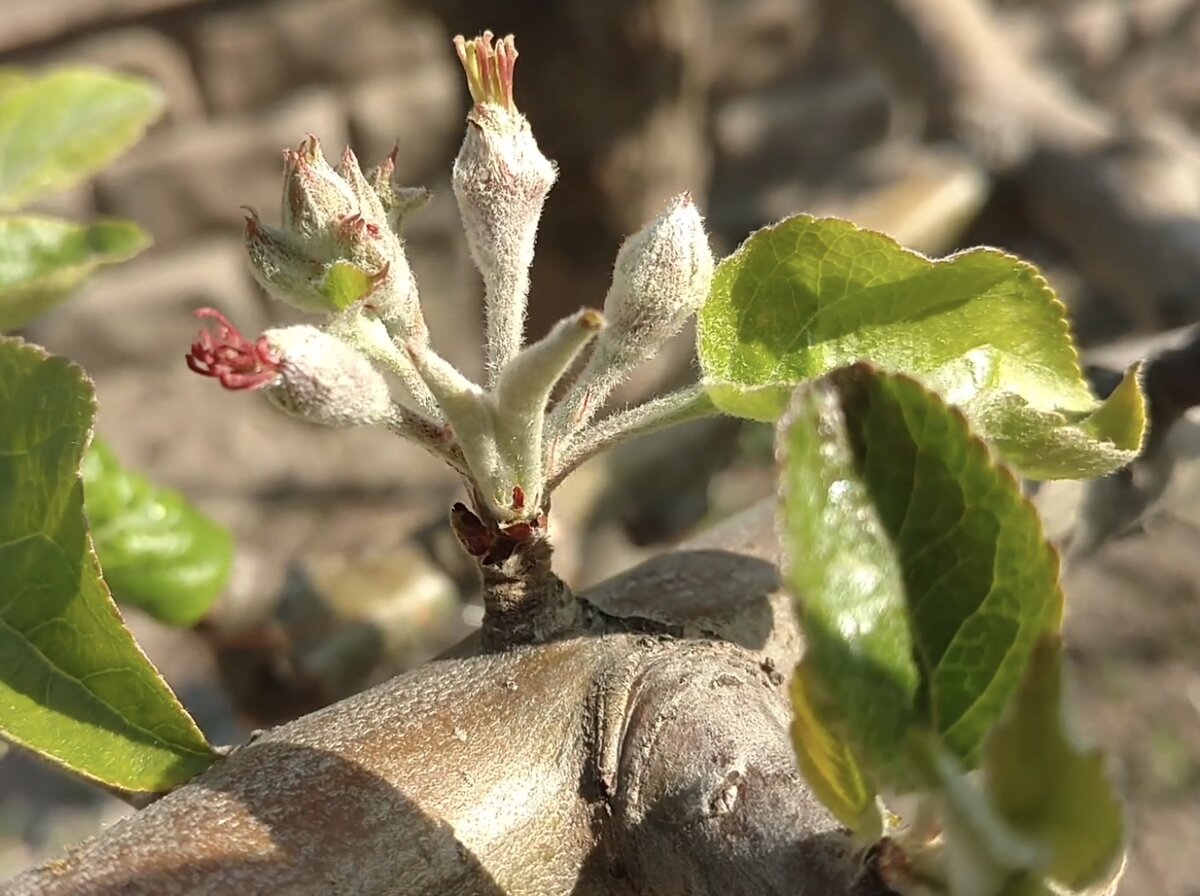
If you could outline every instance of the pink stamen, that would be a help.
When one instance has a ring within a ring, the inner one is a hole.
[[[246,339],[223,314],[212,308],[203,308],[196,311],[197,318],[215,320],[215,328],[201,330],[185,359],[188,368],[196,373],[217,379],[224,388],[232,390],[260,389],[278,381],[282,361],[263,335],[253,342]]]

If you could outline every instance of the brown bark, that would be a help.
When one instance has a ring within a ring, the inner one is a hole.
[[[798,654],[799,640],[770,555],[772,510],[767,505],[742,516],[682,550],[665,555],[585,595],[596,634],[489,654],[441,659],[369,691],[269,732],[234,753],[193,782],[57,859],[0,887],[2,896],[134,896],[138,894],[347,894],[581,896],[605,894],[790,895],[882,892],[859,872],[847,840],[798,776],[788,731],[785,673]]]

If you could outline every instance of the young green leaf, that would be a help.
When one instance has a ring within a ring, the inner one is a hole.
[[[1062,646],[1059,638],[1048,635],[1038,643],[1009,712],[993,731],[984,748],[985,787],[992,804],[1012,827],[1050,846],[1052,858],[1046,875],[1074,891],[1109,879],[1122,854],[1124,842],[1124,811],[1099,751],[1079,748],[1069,730],[1062,706]]]
[[[718,406],[729,413],[768,421],[779,417],[794,386],[856,361],[916,376],[963,409],[979,434],[1000,446],[1006,458],[1025,473],[1043,478],[1073,478],[1108,472],[1129,462],[1139,450],[1145,425],[1144,401],[1135,381],[1103,405],[1091,394],[1081,372],[1061,304],[1034,266],[994,249],[974,249],[936,262],[903,248],[886,236],[840,221],[799,215],[755,233],[716,269],[711,296],[699,315],[698,348],[706,381]]]
[[[859,753],[872,768],[888,769],[898,757],[898,747],[917,718],[915,710],[919,680],[900,564],[851,441],[852,421],[845,420],[838,391],[830,381],[799,388],[789,413],[780,424],[777,452],[781,466],[780,528],[784,546],[783,576],[795,596],[807,643],[805,659],[797,668],[794,694],[807,698],[793,704],[800,719],[814,697],[825,718],[800,732],[804,754],[833,754],[837,747],[827,744],[843,729],[849,740],[848,754]],[[828,762],[823,775],[811,780],[818,791],[834,789],[855,796],[839,798],[839,811],[848,813],[863,801],[852,762]]]
[[[87,529],[79,465],[91,433],[94,405],[93,389],[80,368],[17,339],[0,339],[0,564],[0,712],[0,735],[84,776],[130,791],[163,791],[192,778],[217,758],[188,714],[134,642],[105,587]]]
[[[94,440],[82,466],[86,511],[95,548],[108,586],[119,601],[136,606],[171,626],[189,626],[202,618],[220,594],[228,578],[232,562],[232,540],[228,532],[194,508],[179,493],[153,485],[142,476],[122,469],[108,445]]]
[[[814,676],[805,669],[802,661],[791,681],[793,716],[791,732],[800,768],[815,793],[838,820],[856,833],[863,842],[873,842],[883,834],[883,821],[876,802],[877,789],[849,744],[836,728],[836,711],[825,705],[813,694]]]
[[[985,444],[972,436],[962,415],[914,380],[856,364],[799,388],[779,433],[784,496],[781,524],[786,560],[785,575],[797,598],[818,693],[827,692],[842,714],[849,739],[873,768],[898,751],[905,724],[935,731],[959,761],[975,765],[982,740],[1009,701],[1036,639],[1058,628],[1063,610],[1056,555],[1043,539],[1038,518],[1009,473],[993,461]]]
[[[109,220],[87,225],[41,216],[13,216],[0,218],[0,333],[18,328],[64,298],[87,278],[97,266],[126,260],[146,248],[150,242],[148,235],[134,224],[117,220]]]
[[[0,209],[14,209],[49,191],[65,188],[97,172],[138,139],[163,108],[163,97],[159,88],[141,78],[89,68],[62,69],[16,84],[0,94]]]

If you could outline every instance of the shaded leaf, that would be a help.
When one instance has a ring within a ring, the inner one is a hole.
[[[88,226],[53,218],[36,216],[0,217],[0,332],[16,329],[60,301],[79,286],[100,265],[126,260],[146,248],[150,242],[148,235],[134,224],[117,220],[100,221]]]
[[[0,339],[0,506],[0,656],[0,735],[82,775],[129,791],[163,791],[188,780],[212,763],[216,756],[184,709],[135,643],[105,588],[87,530],[79,465],[91,433],[95,402],[91,385],[79,367],[16,339]]]
[[[843,715],[849,737],[871,763],[885,762],[889,743],[894,753],[906,720],[937,733],[958,760],[974,766],[983,738],[1010,700],[1036,638],[1059,627],[1063,610],[1056,553],[1043,540],[1039,520],[1008,472],[993,461],[985,444],[971,435],[963,416],[914,380],[856,364],[798,389],[792,409],[781,425],[784,495],[781,531],[785,540],[786,578],[797,597],[815,674]]]
[[[856,361],[868,361],[883,369],[914,374],[963,409],[980,435],[999,444],[1006,458],[1026,474],[1043,478],[1076,478],[1111,471],[1129,462],[1138,452],[1145,426],[1144,400],[1135,383],[1103,405],[1092,395],[1082,375],[1061,304],[1034,266],[994,249],[974,249],[936,262],[903,248],[889,238],[842,221],[799,215],[757,232],[718,266],[709,299],[699,316],[698,351],[715,402],[728,413],[763,420],[777,419],[794,386]]]
[[[1121,857],[1124,843],[1124,810],[1107,771],[1102,752],[1080,748],[1069,731],[1062,704],[1062,646],[1059,638],[1047,636],[1036,647],[1010,710],[991,734],[985,746],[985,786],[991,802],[1012,827],[1048,845],[1052,856],[1047,872],[1048,876],[1075,891],[1107,879]]]
[[[164,106],[160,89],[142,78],[90,68],[69,68],[32,78],[0,93],[0,210],[22,206],[45,192],[65,188],[94,174],[139,139]]]
[[[118,600],[138,607],[156,618],[171,625],[189,626],[203,617],[220,594],[228,578],[232,562],[232,539],[228,532],[194,508],[178,492],[153,485],[142,476],[122,469],[108,446],[98,441],[93,443],[82,466],[86,510],[95,546],[107,585]]]
[[[805,668],[802,660],[791,682],[793,717],[791,733],[801,771],[817,796],[839,821],[868,842],[878,839],[883,830],[883,821],[877,806],[875,784],[868,778],[848,742],[835,728],[836,722],[831,722],[829,709],[824,709],[812,693],[814,678]]]

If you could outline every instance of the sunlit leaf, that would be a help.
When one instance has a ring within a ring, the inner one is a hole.
[[[103,582],[87,529],[79,467],[90,437],[94,410],[93,388],[79,367],[18,340],[0,338],[0,547],[0,711],[0,735],[86,777],[131,791],[163,791],[188,780],[216,760],[210,745],[126,630]]]
[[[883,369],[915,375],[965,412],[978,434],[996,444],[1006,459],[1025,474],[1041,478],[1078,478],[1109,472],[1129,462],[1139,450],[1145,426],[1144,398],[1132,375],[1126,387],[1102,404],[1091,393],[1081,372],[1062,306],[1035,267],[996,249],[974,249],[936,262],[900,246],[889,238],[842,221],[799,215],[757,232],[718,266],[710,297],[699,317],[698,348],[706,382],[718,406],[729,413],[761,420],[777,419],[794,387],[844,365],[865,360]]]
[[[150,241],[148,235],[134,224],[117,220],[105,220],[89,225],[81,225],[55,218],[24,216],[0,217],[0,333],[16,329],[68,296],[100,265],[126,260],[146,248]]]
[[[842,397],[833,383],[824,381],[799,389],[789,413],[780,424],[778,447],[782,493],[780,528],[784,549],[784,577],[798,601],[798,613],[806,634],[805,660],[797,670],[799,693],[818,696],[819,704],[835,711],[854,747],[873,766],[889,766],[914,719],[920,672],[914,660],[902,570],[868,483],[861,474],[851,426],[842,408]],[[850,792],[857,790],[851,775],[839,773],[836,788]],[[813,736],[819,741],[828,739],[828,717]],[[808,750],[832,751],[828,746],[809,746]]]
[[[986,445],[971,434],[962,415],[916,381],[857,364],[799,388],[779,431],[783,497],[780,528],[785,547],[785,577],[798,600],[798,612],[808,640],[806,660],[817,694],[829,694],[852,744],[874,768],[894,764],[898,746],[910,728],[934,731],[960,762],[975,765],[983,738],[1009,702],[1036,638],[1059,627],[1062,611],[1057,557],[1043,538],[1036,513],[1023,497],[1011,474],[994,462]]]
[[[0,92],[0,209],[12,209],[28,203],[45,192],[65,188],[96,173],[137,140],[163,109],[163,95],[156,86],[141,78],[90,68],[67,68],[18,82],[9,78],[6,89]]]

